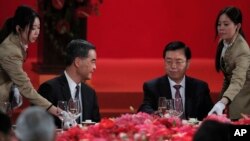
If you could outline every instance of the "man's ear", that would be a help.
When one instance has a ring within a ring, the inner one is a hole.
[[[74,60],[74,65],[77,67],[79,67],[81,62],[81,59],[78,57],[77,56]]]

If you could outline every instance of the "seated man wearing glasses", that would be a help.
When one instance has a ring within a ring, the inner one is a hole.
[[[207,83],[203,81],[187,76],[186,72],[189,66],[191,57],[191,52],[189,48],[183,42],[179,41],[174,41],[167,44],[163,52],[163,57],[165,64],[166,75],[159,77],[144,83],[143,87],[144,95],[143,103],[138,110],[140,112],[145,112],[151,114],[158,110],[158,101],[159,97],[166,97],[166,99],[171,99],[182,98],[182,104],[184,111],[180,118],[184,119],[193,118],[198,118],[196,119],[201,120],[208,115],[207,114],[213,105],[212,101],[210,97],[210,91]]]

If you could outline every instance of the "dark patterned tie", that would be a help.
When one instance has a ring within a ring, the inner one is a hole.
[[[77,84],[75,88],[76,88],[75,96],[75,100],[80,100],[79,95],[79,90],[80,86],[78,85]],[[79,124],[81,124],[81,115],[80,117],[76,119],[76,122]]]
[[[181,85],[174,85],[175,90],[176,88],[175,98],[181,98],[180,91]],[[178,111],[183,109],[183,105],[182,101],[179,103],[175,103],[176,110],[178,110]]]
[[[76,85],[75,89],[76,88],[75,96],[75,99],[79,99],[79,85]]]

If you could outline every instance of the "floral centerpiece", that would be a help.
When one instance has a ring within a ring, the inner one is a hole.
[[[59,134],[56,140],[59,141],[109,141],[113,140],[118,141],[163,141],[192,141],[194,135],[198,128],[200,124],[189,124],[188,122],[175,117],[161,117],[144,113],[139,113],[135,114],[125,114],[120,117],[108,119],[106,118],[103,119],[97,124],[85,127],[76,126],[61,134]],[[245,118],[235,122],[230,121],[225,115],[220,116],[214,115],[208,115],[203,121],[210,120],[215,120],[223,123],[238,124],[250,124],[250,118]]]
[[[145,141],[149,140],[151,141],[158,140],[156,141],[167,140],[177,141],[181,138],[185,138],[185,141],[191,141],[193,135],[197,129],[196,125],[187,124],[183,124],[181,120],[178,118],[173,117],[169,118],[161,118],[157,116],[153,116],[145,113],[139,113],[137,114],[125,114],[120,117],[111,119],[102,119],[100,123],[86,127],[74,127],[65,132],[61,134],[57,137],[57,141],[65,141],[72,140],[70,141],[89,140],[107,141],[114,140],[124,140],[128,141],[132,140],[137,141]]]

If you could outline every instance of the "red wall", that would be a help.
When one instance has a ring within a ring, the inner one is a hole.
[[[97,17],[90,17],[88,23],[88,40],[92,41],[97,46],[99,54],[99,57],[116,58],[158,58],[162,56],[163,47],[169,42],[173,40],[181,40],[191,47],[194,57],[210,58],[215,56],[216,41],[214,39],[214,24],[218,11],[228,5],[234,5],[239,7],[242,11],[244,15],[243,27],[248,37],[247,39],[250,41],[250,0],[170,0],[104,0],[103,4],[100,8],[101,12],[101,16]]]
[[[89,17],[88,24],[88,40],[95,44],[97,46],[99,58],[157,58],[161,57],[163,47],[169,42],[173,40],[181,40],[191,47],[194,57],[210,58],[214,57],[216,41],[214,39],[214,21],[219,10],[228,5],[234,5],[240,8],[244,14],[243,21],[243,27],[247,36],[247,40],[250,41],[250,0],[189,0],[138,0],[104,0],[104,2],[100,7],[101,16],[95,16]],[[7,17],[12,16],[16,7],[21,4],[29,5],[36,8],[36,0],[0,0],[0,26],[2,26],[4,21]],[[30,57],[37,57],[37,49],[34,45],[29,48],[29,53]]]

